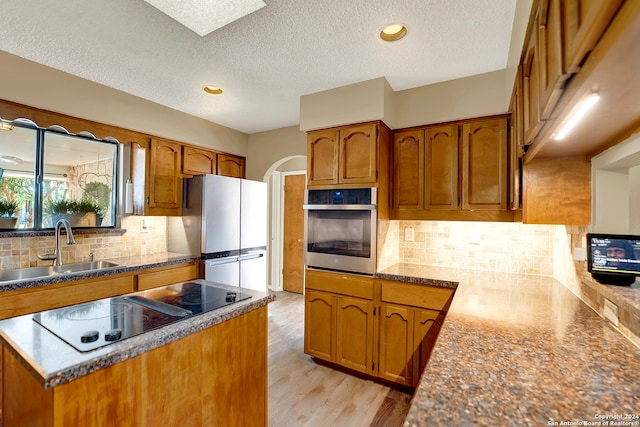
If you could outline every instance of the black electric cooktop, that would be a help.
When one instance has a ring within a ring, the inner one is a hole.
[[[200,313],[211,311],[244,299],[249,299],[250,295],[241,292],[239,288],[232,290],[191,282],[162,287],[123,296],[109,298],[62,308],[50,310],[33,315],[33,320],[79,351],[86,352],[123,340]]]

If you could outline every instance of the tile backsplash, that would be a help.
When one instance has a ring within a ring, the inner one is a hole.
[[[531,225],[519,223],[493,222],[428,221],[380,221],[378,247],[379,268],[382,269],[397,262],[490,271],[535,275],[554,276],[555,249],[556,235],[566,235],[566,226],[554,225]]]
[[[105,259],[138,255],[147,255],[166,252],[166,217],[151,217],[130,216],[122,218],[121,228],[128,230],[123,235],[117,234],[75,234],[76,245],[66,245],[66,236],[62,235],[61,244],[62,258],[64,263],[88,261],[90,253],[94,253],[95,259]],[[43,237],[12,237],[0,239],[0,269],[24,268],[40,265],[50,265],[52,261],[43,261],[38,258],[37,254],[52,253],[55,247],[55,241],[53,236],[45,236]],[[143,232],[143,220],[145,224],[145,232]]]

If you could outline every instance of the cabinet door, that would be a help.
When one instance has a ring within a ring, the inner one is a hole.
[[[425,210],[459,210],[459,186],[458,176],[459,152],[458,125],[446,125],[427,128],[425,132],[426,144],[425,179]]]
[[[341,129],[339,133],[340,138],[339,171],[339,183],[375,183],[377,176],[377,125],[374,123],[370,124],[365,124]]]
[[[414,372],[413,385],[417,386],[421,375],[428,361],[439,332],[442,320],[444,320],[444,316],[439,311],[431,310],[414,310],[414,317]]]
[[[339,156],[339,134],[338,130],[322,130],[308,133],[307,145],[308,165],[307,169],[309,186],[315,185],[338,184]]]
[[[305,318],[304,351],[308,355],[332,362],[335,361],[335,338],[336,322],[335,309],[336,305],[334,296],[327,293],[308,290],[305,295]]]
[[[398,132],[394,134],[393,146],[393,183],[392,206],[394,210],[423,210],[424,183],[424,170],[425,154],[424,129],[419,130],[414,130]]]
[[[621,4],[624,0],[562,0],[563,32],[563,56],[564,70],[568,73],[576,73],[579,69],[585,58],[598,41]]]
[[[158,214],[173,215],[180,214],[181,206],[182,180],[180,169],[181,169],[181,144],[156,139],[152,139],[150,145],[150,159],[148,175],[149,179],[149,185],[148,204],[149,208],[158,210]]]
[[[219,153],[217,156],[217,174],[219,175],[238,178],[245,178],[245,158],[236,156]]]
[[[538,37],[537,41],[539,56],[539,92],[540,116],[541,120],[545,120],[549,118],[562,92],[564,82],[568,76],[568,74],[563,73],[562,58],[561,20],[560,11],[560,0],[542,0],[540,3],[538,17]]]
[[[495,119],[490,120],[464,123],[463,128],[463,146],[462,179],[463,183],[462,200],[462,208],[466,210],[505,210],[507,205],[506,197],[507,193],[506,182],[507,136],[507,126],[506,119]]]
[[[512,113],[511,120],[509,151],[509,166],[508,164],[509,176],[508,180],[509,186],[509,208],[514,210],[521,209],[522,201],[522,158],[524,154],[523,147],[523,142],[522,121],[523,117],[522,110],[522,67],[518,66],[511,102],[511,109]]]
[[[185,146],[183,149],[183,166],[182,170],[184,174],[192,175],[207,174],[216,174],[217,170],[217,160],[216,153],[208,150]]]
[[[537,29],[534,25],[534,30],[530,35],[529,42],[526,47],[522,70],[523,76],[523,126],[524,140],[525,144],[531,143],[542,127],[539,108],[539,58],[536,44],[537,40]]]
[[[379,361],[378,374],[381,378],[412,387],[414,371],[413,362],[414,311],[410,308],[387,304],[382,304],[380,308],[379,343]]]
[[[357,298],[347,297],[338,297],[337,314],[337,343],[336,362],[341,365],[360,372],[371,374],[373,367],[373,302]]]

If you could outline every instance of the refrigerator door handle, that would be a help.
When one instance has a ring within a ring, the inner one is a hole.
[[[264,257],[266,253],[262,251],[258,252],[260,253],[250,253],[243,255],[240,256],[240,261],[242,261]]]
[[[218,265],[225,264],[229,263],[236,262],[240,259],[236,256],[232,256],[234,257],[229,257],[221,258],[206,260],[204,264],[212,266],[214,265]]]

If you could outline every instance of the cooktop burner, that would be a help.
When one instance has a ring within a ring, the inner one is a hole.
[[[120,340],[132,337],[196,314],[213,310],[251,297],[237,289],[232,291],[226,289],[192,282],[187,282],[182,284],[161,287],[124,296],[109,298],[62,308],[50,310],[33,315],[33,320],[79,351],[84,352],[94,350]]]

